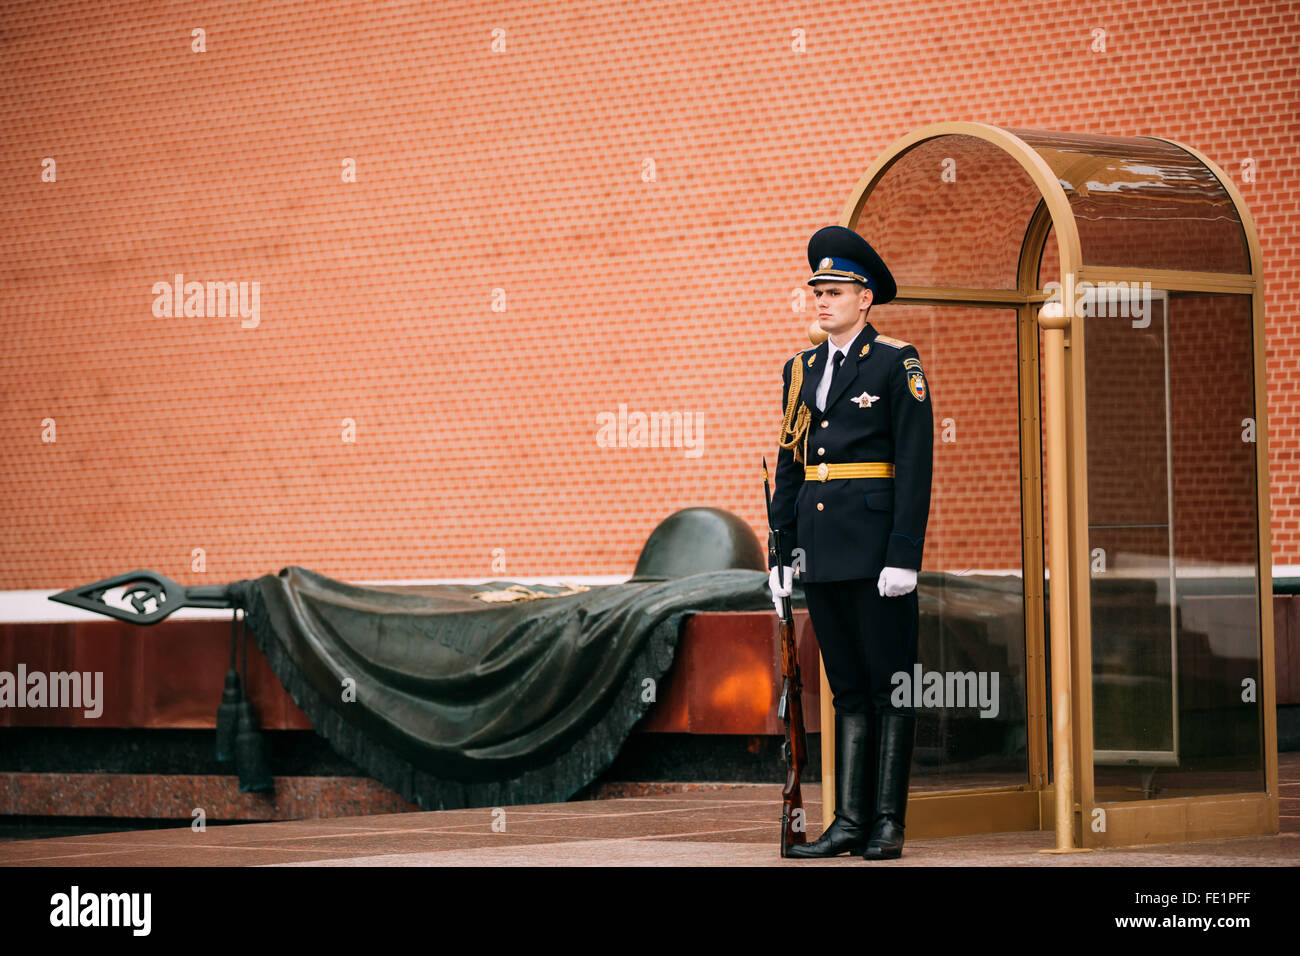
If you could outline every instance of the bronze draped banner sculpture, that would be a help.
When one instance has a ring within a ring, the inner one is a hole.
[[[633,727],[654,704],[658,685],[670,668],[685,617],[699,611],[769,610],[764,555],[751,529],[735,516],[715,509],[693,508],[669,516],[649,538],[631,581],[578,590],[513,584],[365,587],[337,581],[301,567],[221,586],[183,587],[151,572],[133,572],[57,595],[53,599],[137,623],[155,623],[182,606],[242,608],[249,628],[280,681],[320,734],[340,754],[405,798],[428,810],[564,801],[596,779],[614,759]],[[124,585],[129,609],[104,603],[105,592]],[[513,593],[535,598],[510,602],[492,599]]]

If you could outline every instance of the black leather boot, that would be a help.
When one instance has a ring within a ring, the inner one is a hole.
[[[790,858],[826,858],[845,853],[860,855],[866,843],[875,801],[874,789],[876,744],[874,731],[876,720],[873,714],[837,713],[835,719],[836,803],[834,820],[817,841],[807,844],[790,846],[788,853]]]
[[[863,855],[866,860],[898,859],[901,855],[904,839],[904,825],[915,729],[915,716],[888,712],[877,714],[879,742],[877,791],[874,820]]]

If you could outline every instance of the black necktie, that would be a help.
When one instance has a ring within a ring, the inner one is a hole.
[[[845,357],[845,353],[836,351],[834,358],[834,367],[828,392],[828,401],[830,392],[834,391],[835,385],[840,376],[843,365],[843,361]]]

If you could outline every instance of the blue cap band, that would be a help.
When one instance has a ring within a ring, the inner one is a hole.
[[[822,279],[829,281],[856,281],[861,283],[874,293],[877,291],[875,280],[871,273],[860,264],[848,259],[833,257],[825,257],[819,261],[817,270],[810,279],[809,283]]]

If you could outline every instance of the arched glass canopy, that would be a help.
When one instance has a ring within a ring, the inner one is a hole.
[[[1056,827],[1060,845],[1092,847],[1277,832],[1278,822],[1262,287],[1259,244],[1252,221],[1233,182],[1200,152],[1168,140],[943,123],[916,130],[893,144],[864,174],[840,218],[878,249],[900,286],[896,301],[872,309],[872,326],[916,345],[926,366],[936,419],[934,486],[922,586],[921,667],[978,689],[984,703],[920,708],[908,830],[923,835]],[[830,819],[833,746],[824,728],[823,807]],[[1058,755],[1053,735],[1072,743]]]

